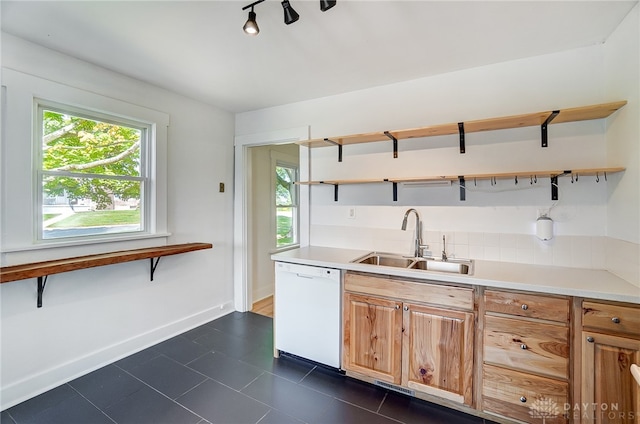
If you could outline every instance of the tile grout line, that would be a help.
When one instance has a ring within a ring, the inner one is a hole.
[[[79,391],[69,383],[65,383],[81,397],[91,404],[93,406],[111,421],[117,424],[117,422],[110,416],[104,411],[96,405]]]
[[[126,370],[114,364],[114,365],[133,378],[139,381],[146,386],[172,402],[176,405],[190,412],[201,419],[209,422],[205,418],[181,404],[176,401],[147,383],[136,376],[132,374]],[[207,381],[208,377],[207,378],[195,386],[191,389],[179,396],[178,397],[182,396],[187,393],[194,389],[202,384]],[[160,355],[164,356],[163,354]]]

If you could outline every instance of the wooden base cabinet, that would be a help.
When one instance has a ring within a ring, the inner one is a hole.
[[[401,384],[401,378],[402,304],[398,301],[350,293],[345,293],[343,301],[344,306],[343,323],[343,369],[355,371],[392,384]]]
[[[414,304],[404,304],[403,372],[402,382],[411,389],[435,395],[470,406],[472,399],[473,351],[474,313],[454,311]]]
[[[640,364],[640,308],[597,303],[584,301],[583,306],[582,355],[582,381],[580,406],[576,412],[582,423],[640,423],[640,388],[630,372],[631,363]]]
[[[473,399],[472,382],[473,368],[474,312],[453,310],[441,306],[416,303],[411,300],[429,298],[429,290],[448,290],[450,301],[456,304],[467,302],[473,308],[473,290],[393,280],[358,274],[348,274],[345,278],[345,290],[369,287],[375,292],[377,285],[384,292],[404,293],[409,299],[397,299],[345,291],[344,298],[343,331],[344,335],[343,354],[343,368],[365,376],[470,406]],[[363,279],[368,279],[369,284],[364,284]]]

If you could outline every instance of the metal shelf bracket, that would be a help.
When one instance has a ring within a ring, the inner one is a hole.
[[[157,257],[154,264],[154,258],[150,258],[150,281],[153,281],[156,268],[161,258],[162,257]]]
[[[47,278],[48,280],[48,275],[43,277],[42,276],[38,277],[37,278],[37,308],[41,308],[42,306],[42,298],[44,290],[46,286]]]
[[[338,162],[342,162],[342,149],[343,145],[339,143],[334,141],[327,138],[324,138],[324,141],[331,144],[336,145],[338,148]]]
[[[466,152],[465,143],[465,137],[464,122],[459,122],[458,125],[460,141],[460,153],[463,154]]]
[[[548,125],[560,112],[560,110],[554,110],[545,121],[541,126],[541,147],[546,148],[544,147],[548,147],[548,133],[547,129]]]
[[[384,131],[384,134],[393,141],[393,156],[394,158],[398,158],[398,141],[396,137],[392,135],[389,131]]]

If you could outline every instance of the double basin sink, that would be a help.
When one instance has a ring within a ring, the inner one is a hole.
[[[372,252],[351,262],[354,263],[418,270],[435,271],[459,274],[471,275],[473,272],[473,260],[449,259],[445,261],[437,258],[417,257],[404,256],[397,254],[376,252]]]

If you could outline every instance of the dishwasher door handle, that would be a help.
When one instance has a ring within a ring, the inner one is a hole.
[[[315,276],[307,275],[296,273],[296,276],[301,278],[312,279],[316,278]]]

